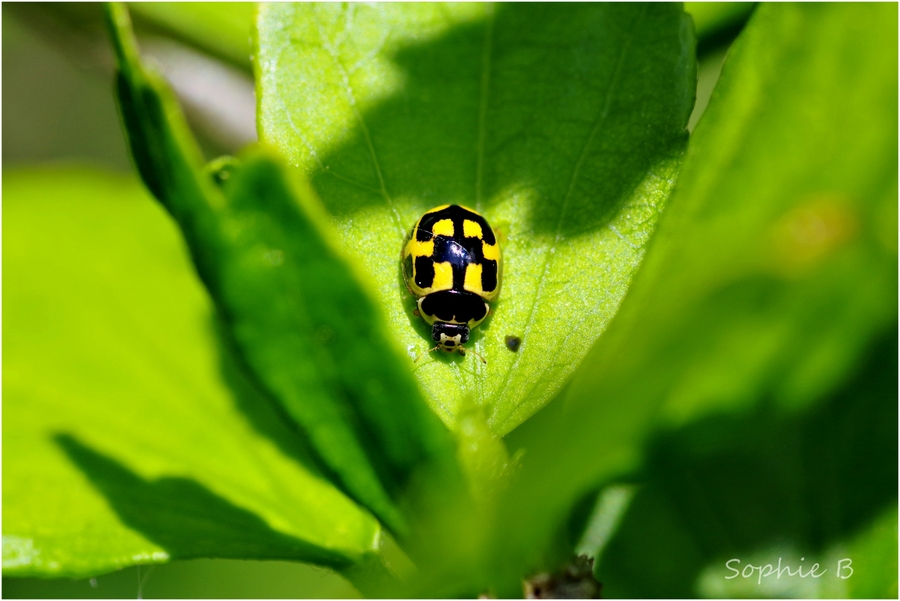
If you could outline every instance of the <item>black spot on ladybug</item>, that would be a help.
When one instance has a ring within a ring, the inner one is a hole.
[[[420,256],[415,258],[415,284],[421,288],[428,288],[433,284],[435,273],[433,262],[430,257],[424,257]]]

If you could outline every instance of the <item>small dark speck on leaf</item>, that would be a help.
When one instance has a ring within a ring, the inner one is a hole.
[[[505,343],[507,347],[510,351],[517,352],[522,342],[521,338],[517,336],[510,335],[505,337]]]

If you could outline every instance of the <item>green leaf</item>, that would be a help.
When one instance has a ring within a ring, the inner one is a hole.
[[[343,246],[368,279],[395,338],[408,352],[411,360],[430,347],[429,329],[413,312],[415,306],[400,277],[399,254],[406,233],[424,211],[444,203],[458,203],[480,210],[501,233],[505,265],[501,295],[489,320],[473,332],[471,346],[487,359],[486,367],[472,357],[427,355],[414,368],[431,406],[450,427],[473,406],[482,406],[494,435],[507,434],[555,395],[615,314],[674,181],[696,84],[690,24],[678,5],[404,4],[267,4],[259,7],[256,56],[260,135],[307,175],[332,216]],[[523,339],[518,353],[507,349],[503,340],[510,335]]]
[[[142,179],[147,187],[179,224],[189,220],[199,220],[202,224],[212,219],[212,211],[223,204],[224,200],[210,177],[202,174],[203,157],[193,138],[171,90],[155,70],[143,68],[127,10],[121,4],[107,4],[106,15],[117,61],[116,88],[120,110],[133,160]],[[188,237],[188,248],[193,248],[196,242]],[[193,232],[185,232],[186,237]]]
[[[897,328],[897,8],[893,5],[777,5],[762,5],[732,49],[708,109],[695,131],[680,179],[643,266],[609,332],[587,357],[557,408],[530,422],[518,443],[528,448],[520,480],[511,487],[497,536],[505,549],[542,548],[574,503],[595,486],[638,466],[651,435],[718,418],[749,421],[759,412],[777,420],[812,420],[816,412],[860,370],[864,357]],[[867,437],[884,450],[879,468],[855,469],[850,480],[865,491],[887,472],[897,474],[896,428],[872,429],[841,421],[835,436],[847,437],[851,449],[864,448]],[[878,376],[890,384],[871,400],[881,415],[896,415],[896,361]],[[701,447],[712,443],[700,434],[686,438]],[[827,516],[812,518],[817,528],[827,526]],[[778,504],[782,499],[765,496],[765,503]],[[886,502],[882,496],[869,500],[873,505]],[[805,478],[798,468],[789,477]],[[867,465],[858,453],[856,466]],[[729,430],[714,430],[727,439]]]
[[[845,579],[849,595],[855,598],[896,598],[898,594],[898,510],[896,504],[872,522],[870,526],[848,541],[846,547],[839,549],[841,556],[855,558],[856,567],[851,577],[856,576],[853,580]]]
[[[195,45],[248,71],[251,69],[251,34],[256,7],[255,3],[243,2],[133,2],[128,5],[130,10],[135,12],[139,21],[148,21]]]
[[[145,182],[176,219],[185,236],[198,271],[211,295],[241,356],[263,387],[298,425],[335,482],[398,533],[405,534],[408,525],[397,503],[431,502],[406,493],[414,486],[427,490],[426,481],[450,495],[457,493],[461,482],[452,437],[423,401],[407,368],[384,333],[380,316],[332,237],[316,197],[264,152],[251,153],[241,167],[233,163],[212,173],[223,183],[220,191],[200,168],[196,147],[160,76],[142,67],[123,8],[112,7],[113,31],[120,65],[119,90],[122,109],[135,158]]]
[[[684,427],[657,434],[648,449],[639,490],[619,528],[596,563],[598,576],[607,585],[605,589],[612,597],[838,597],[857,596],[846,587],[874,591],[861,597],[882,597],[892,570],[888,569],[891,555],[877,548],[869,555],[849,542],[879,522],[884,511],[896,511],[897,475],[897,337],[891,334],[871,348],[860,372],[848,383],[819,401],[811,410],[788,415],[763,402],[753,411],[707,417]],[[794,574],[803,557],[804,574],[816,562],[829,571],[822,579],[778,578],[727,579],[726,562],[737,558],[739,570],[749,565],[777,565],[780,557]],[[850,557],[855,575],[845,582],[835,576],[838,560]],[[896,563],[896,528],[892,561]],[[646,541],[650,535],[656,543],[648,548]]]
[[[294,435],[260,397],[230,354],[220,349],[210,301],[192,271],[174,226],[133,178],[87,169],[44,168],[4,173],[3,534],[3,575],[88,576],[126,566],[193,557],[282,558],[343,567],[377,552],[378,523],[312,469]]]

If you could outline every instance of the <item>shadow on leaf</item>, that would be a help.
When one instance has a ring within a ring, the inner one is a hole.
[[[338,568],[348,566],[346,557],[273,530],[258,516],[227,501],[191,479],[178,477],[165,477],[153,480],[145,480],[117,461],[86,446],[70,435],[61,433],[53,438],[74,464],[86,475],[93,485],[106,499],[125,525],[139,532],[149,540],[165,549],[173,559],[204,557],[219,558],[298,559]]]
[[[393,95],[358,116],[349,138],[316,158],[311,180],[331,212],[346,217],[373,205],[410,203],[435,206],[449,202],[484,208],[514,194],[529,205],[529,225],[536,234],[577,235],[606,226],[658,162],[680,154],[688,137],[685,128],[693,101],[693,71],[682,66],[693,54],[665,52],[657,33],[671,27],[672,11],[667,8],[623,5],[571,4],[561,8],[538,3],[511,7],[500,5],[486,18],[452,27],[437,39],[406,45],[389,58],[404,83]],[[405,231],[412,223],[400,223]],[[303,97],[299,88],[292,96]]]

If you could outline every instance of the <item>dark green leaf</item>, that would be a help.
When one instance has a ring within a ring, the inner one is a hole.
[[[264,155],[251,156],[226,184],[228,211],[220,214],[220,230],[227,236],[215,250],[220,286],[218,290],[234,332],[248,360],[291,417],[307,428],[313,443],[334,467],[346,470],[345,485],[395,528],[402,518],[392,510],[390,498],[380,497],[383,486],[391,497],[399,497],[424,462],[437,471],[433,477],[454,478],[453,443],[448,431],[428,409],[408,372],[379,326],[381,317],[340,252],[326,236],[327,229],[311,194],[290,180],[281,166]]]
[[[312,191],[295,182],[275,160],[260,152],[249,155],[242,167],[214,171],[222,189],[200,167],[195,146],[160,77],[141,66],[124,10],[115,6],[111,13],[120,66],[119,91],[129,137],[141,173],[151,190],[175,217],[186,238],[201,277],[209,289],[231,337],[256,378],[300,428],[337,483],[397,532],[405,532],[406,524],[397,503],[411,485],[426,480],[451,492],[459,483],[452,437],[424,403],[405,365],[382,330],[381,318],[334,241]]]
[[[116,85],[120,109],[133,158],[141,177],[151,192],[173,216],[179,224],[189,221],[198,226],[211,220],[214,208],[221,208],[224,200],[210,178],[201,175],[203,159],[172,93],[158,73],[143,67],[133,34],[128,13],[122,4],[109,4],[106,13],[118,66]],[[188,237],[189,247],[193,248],[195,241]],[[185,236],[191,236],[193,232],[187,231]]]

